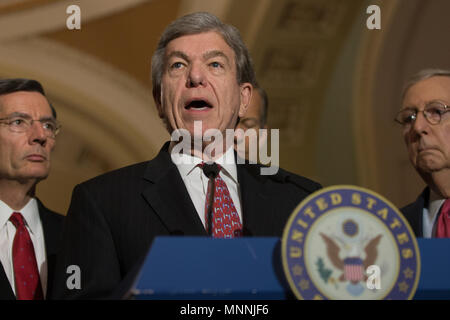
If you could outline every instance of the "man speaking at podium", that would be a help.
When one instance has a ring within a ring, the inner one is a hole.
[[[450,232],[450,112],[450,71],[446,70],[426,69],[414,75],[406,85],[404,90],[402,107],[395,120],[403,125],[403,135],[408,151],[410,160],[414,167],[428,186],[415,202],[401,209],[402,212],[408,220],[417,237],[433,238],[450,238]]]
[[[182,143],[190,148],[187,153],[180,151],[175,141],[166,143],[154,160],[123,168],[92,179],[75,187],[68,213],[62,252],[59,262],[56,298],[107,298],[147,252],[155,236],[166,235],[207,236],[225,238],[241,236],[280,236],[290,214],[303,198],[320,187],[317,183],[280,169],[275,175],[260,175],[260,165],[237,164],[232,142],[226,149],[214,139],[215,149],[208,157],[205,150],[212,144],[204,137],[210,129],[225,135],[227,129],[233,129],[244,114],[251,98],[255,76],[248,52],[237,30],[207,13],[194,13],[178,19],[165,29],[152,59],[153,94],[159,114],[172,136],[176,130],[193,139]],[[71,264],[79,267],[81,277],[80,286],[67,288],[68,268]],[[202,144],[196,147],[194,142],[200,135]]]

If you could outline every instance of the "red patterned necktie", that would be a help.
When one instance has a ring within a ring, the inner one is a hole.
[[[212,237],[217,238],[232,238],[242,236],[242,225],[239,216],[232,200],[227,186],[219,174],[215,179],[215,189],[213,205],[212,226]],[[211,178],[208,182],[208,189],[205,204],[205,223],[208,227],[208,217],[209,201],[211,189]],[[198,164],[202,169],[204,163]],[[217,165],[220,173],[221,167],[222,166]]]
[[[33,244],[21,213],[15,212],[11,215],[10,220],[16,228],[16,231],[13,243],[13,264],[15,281],[16,295],[18,300],[43,300],[43,294]]]
[[[447,199],[442,206],[438,219],[436,230],[436,238],[450,238],[450,199]]]

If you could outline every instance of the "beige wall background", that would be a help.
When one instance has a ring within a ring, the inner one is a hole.
[[[43,84],[63,126],[54,154],[50,177],[38,185],[38,195],[48,207],[65,214],[68,208],[73,187],[78,183],[102,173],[137,162],[152,159],[169,137],[157,115],[151,95],[150,59],[159,37],[165,26],[178,17],[193,11],[209,11],[239,28],[253,58],[258,79],[269,95],[269,127],[280,129],[280,163],[282,167],[320,182],[324,185],[351,184],[369,188],[380,193],[399,207],[415,199],[424,185],[409,164],[399,130],[393,120],[400,103],[399,96],[403,83],[408,76],[422,68],[431,67],[450,68],[450,44],[447,40],[450,29],[450,21],[446,16],[450,9],[450,0],[217,0],[213,1],[201,0],[1,0],[0,5],[0,77],[24,77],[37,79]],[[68,30],[66,26],[66,7],[76,3],[81,9],[81,30]],[[368,30],[366,7],[376,3],[381,9],[381,30]]]

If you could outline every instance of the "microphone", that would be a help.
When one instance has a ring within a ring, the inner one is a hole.
[[[298,182],[294,180],[290,174],[283,172],[284,173],[280,172],[278,173],[272,177],[273,180],[280,183],[285,183],[294,185],[294,186],[303,191],[309,193],[315,192],[317,188],[315,188],[312,186],[299,184]]]
[[[209,184],[211,189],[210,192],[209,201],[209,205],[207,215],[208,219],[207,232],[209,236],[212,236],[212,212],[214,200],[215,186],[215,179],[219,173],[220,169],[217,164],[214,161],[212,164],[204,163],[203,162],[202,169],[205,175],[209,178],[210,184]]]

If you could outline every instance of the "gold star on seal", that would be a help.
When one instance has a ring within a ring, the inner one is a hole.
[[[297,264],[298,265],[293,266],[292,268],[292,272],[295,276],[299,276],[302,275],[303,271],[303,267]]]
[[[408,268],[403,271],[404,275],[406,279],[410,279],[413,278],[414,272],[413,270],[408,267]]]
[[[403,281],[398,284],[399,288],[399,291],[406,293],[409,287],[409,285],[404,281]]]
[[[300,281],[299,284],[299,285],[302,290],[306,290],[309,289],[310,285],[308,280],[304,279]]]

